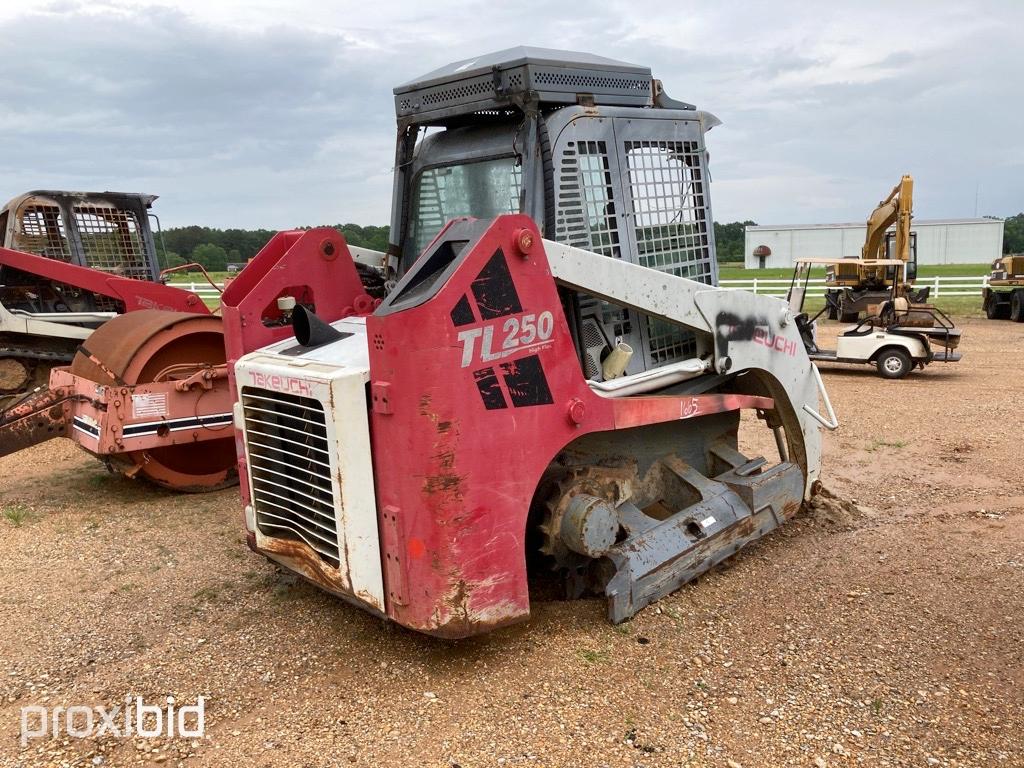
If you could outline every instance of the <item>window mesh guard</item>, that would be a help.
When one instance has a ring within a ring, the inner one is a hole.
[[[74,206],[73,212],[83,247],[86,264],[95,269],[125,277],[146,280],[150,278],[149,268],[138,220],[133,212],[101,204],[79,204]]]
[[[556,236],[559,241],[614,258],[621,258],[620,235],[615,206],[615,198],[606,142],[596,140],[569,142],[562,154],[559,171],[560,204],[556,224]],[[633,330],[629,313],[619,306],[586,296],[581,296],[581,310],[599,305],[601,322],[614,338],[626,336]]]
[[[697,142],[648,140],[624,142],[632,207],[634,232],[640,264],[670,274],[711,284],[713,277],[704,188],[700,160],[700,148]],[[647,317],[646,324],[650,357],[654,364],[663,364],[685,358],[695,353],[693,335],[665,321]]]
[[[71,262],[71,253],[60,208],[56,205],[34,204],[23,208],[21,212],[21,226],[17,246],[22,250],[65,262]]]

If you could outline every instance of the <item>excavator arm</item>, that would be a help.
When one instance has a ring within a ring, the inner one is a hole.
[[[907,262],[910,255],[910,231],[912,214],[913,180],[910,175],[903,175],[900,181],[869,215],[866,223],[867,227],[865,241],[862,251],[862,259],[881,259],[892,258]],[[886,232],[895,222],[896,228],[895,254],[890,255],[885,252]]]

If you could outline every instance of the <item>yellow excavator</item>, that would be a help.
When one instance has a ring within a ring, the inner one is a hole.
[[[897,295],[905,297],[912,304],[926,303],[929,291],[928,287],[914,292],[911,287],[917,273],[916,244],[916,233],[911,231],[913,188],[913,177],[904,174],[900,181],[870,214],[867,220],[865,241],[859,259],[837,259],[826,269],[826,300],[829,318],[853,323],[871,307],[892,298],[894,282],[901,281],[896,290]],[[903,262],[904,269],[899,270],[892,266],[879,263],[897,261]],[[894,224],[895,231],[889,231]]]

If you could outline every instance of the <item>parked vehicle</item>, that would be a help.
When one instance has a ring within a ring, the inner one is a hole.
[[[824,348],[817,343],[815,321],[827,311],[828,303],[811,318],[805,311],[808,281],[815,266],[827,268],[835,264],[835,259],[797,259],[787,300],[796,320],[804,346],[810,359],[817,361],[858,364],[873,364],[882,378],[901,379],[916,367],[923,368],[934,361],[953,362],[962,359],[958,350],[961,333],[948,316],[932,305],[912,304],[898,289],[905,262],[898,260],[857,260],[857,266],[866,270],[896,270],[895,276],[883,301],[868,307],[867,316],[841,332],[835,349]]]

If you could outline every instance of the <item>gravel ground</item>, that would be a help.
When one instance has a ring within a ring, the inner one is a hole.
[[[1019,466],[1022,325],[973,319],[964,323],[964,360],[888,383],[857,367],[823,367],[843,427],[826,437],[825,484],[834,493],[775,534],[618,628],[606,624],[602,601],[537,602],[529,623],[468,642],[441,642],[391,627],[289,576],[245,549],[235,490],[203,496],[176,496],[106,474],[100,465],[63,439],[0,461],[0,765],[507,766],[962,766],[1023,765],[1024,486]],[[40,739],[19,745],[21,706],[116,705],[128,695],[188,705],[206,696],[205,739]]]

